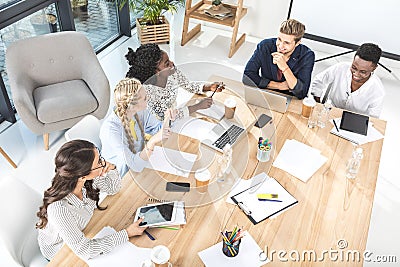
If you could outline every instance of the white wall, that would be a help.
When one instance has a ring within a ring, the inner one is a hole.
[[[289,7],[290,0],[243,0],[244,6],[248,8],[246,16],[240,21],[239,34],[244,32],[249,35],[260,38],[267,38],[274,37],[278,34],[280,23],[287,18]],[[219,25],[212,23],[203,23],[206,25],[218,28],[225,29],[229,29],[228,27]],[[228,3],[237,4],[237,0],[223,0],[224,3]],[[197,1],[193,1],[193,6],[195,2]]]

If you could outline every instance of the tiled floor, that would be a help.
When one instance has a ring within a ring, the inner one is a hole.
[[[378,68],[377,73],[381,78],[386,90],[385,103],[381,118],[387,121],[386,133],[381,160],[367,245],[367,249],[375,255],[395,255],[400,263],[400,232],[397,227],[400,223],[400,179],[397,173],[398,159],[395,155],[396,151],[400,151],[400,143],[397,138],[400,134],[400,125],[399,121],[400,107],[397,103],[400,99],[400,81],[394,76],[381,68]],[[201,34],[182,48],[179,43],[181,26],[176,26],[173,30],[174,38],[169,45],[161,46],[192,80],[205,80],[211,73],[225,76],[233,79],[240,80],[244,66],[260,39],[247,38],[246,42],[231,59],[227,57],[231,33],[206,27]],[[12,175],[26,183],[34,189],[42,193],[44,189],[48,187],[53,174],[53,160],[55,153],[65,140],[62,132],[50,133],[50,151],[43,151],[43,140],[41,136],[37,136],[30,132],[22,122],[18,121],[14,126],[3,122],[0,128],[0,144],[11,156],[18,165],[18,169],[12,169],[3,158],[0,158],[0,179],[6,175]],[[125,74],[127,67],[124,56],[127,51],[127,47],[138,47],[137,39],[135,34],[131,39],[122,38],[111,47],[102,52],[99,56],[102,65],[109,79],[111,86],[115,85]],[[304,39],[303,42],[314,50],[318,58],[344,51],[342,49]],[[316,63],[314,74],[339,61],[351,61],[353,54]],[[400,77],[400,63],[382,58],[381,63],[393,70],[394,75]],[[15,266],[9,259],[4,249],[0,249],[0,266]],[[174,25],[181,25],[182,11],[170,23]],[[398,266],[398,264],[389,264],[365,263],[365,266]]]

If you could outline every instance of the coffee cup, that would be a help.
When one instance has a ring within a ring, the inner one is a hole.
[[[152,249],[150,257],[151,258],[151,262],[153,263],[155,267],[171,267],[172,265],[169,261],[170,257],[170,253],[169,249],[165,246],[161,245],[158,245]]]
[[[236,100],[233,98],[229,98],[224,101],[225,111],[225,118],[230,119],[232,119],[234,116],[235,111],[236,107]]]
[[[211,174],[209,170],[207,169],[203,170],[197,171],[195,173],[196,187],[198,191],[198,192],[203,193],[207,192],[209,182],[211,178]]]
[[[302,102],[302,113],[301,113],[303,117],[308,118],[310,117],[311,112],[313,108],[316,104],[316,102],[313,97],[314,96],[309,96],[305,98],[304,98]]]

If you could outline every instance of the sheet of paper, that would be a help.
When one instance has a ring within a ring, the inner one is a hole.
[[[252,187],[255,185],[259,184],[260,187],[262,183],[266,178],[266,177],[265,173],[261,173],[251,178],[246,180],[244,179],[239,179],[237,182],[233,187],[231,191],[226,198],[226,202],[230,204],[235,204],[231,198],[232,196],[237,194],[251,187],[253,188],[252,192],[258,189],[258,187]]]
[[[155,146],[152,154],[146,167],[152,169],[179,176],[188,177],[190,172],[198,155],[185,152],[175,150],[158,146]]]
[[[356,144],[361,145],[366,143],[375,141],[383,138],[384,137],[379,131],[374,128],[372,123],[370,122],[369,122],[368,127],[367,134],[366,136],[352,132],[341,129],[340,128],[338,132],[335,127],[332,128],[330,132],[331,133],[338,136],[350,141]],[[338,118],[334,119],[337,125],[339,126],[341,122],[341,118]]]
[[[327,161],[327,158],[321,155],[320,151],[296,140],[286,140],[282,148],[274,162],[273,166],[283,170],[287,172],[305,182]]]
[[[197,110],[196,112],[199,114],[212,118],[217,120],[221,120],[224,117],[225,109],[224,105],[223,105],[219,103],[214,103],[210,108],[206,109]]]
[[[173,132],[188,136],[194,139],[201,140],[203,140],[214,127],[217,124],[200,119],[191,117],[187,117],[177,121],[173,123],[172,130]]]
[[[263,251],[255,241],[251,235],[246,231],[245,235],[242,239],[239,249],[239,254],[235,257],[228,257],[223,254],[222,249],[222,241],[202,251],[198,252],[199,256],[203,262],[207,267],[232,267],[255,266],[261,266],[268,263],[269,259],[261,261],[259,255]]]
[[[91,267],[102,267],[117,266],[121,267],[142,266],[142,262],[146,260],[150,259],[151,248],[141,248],[136,246],[130,242],[127,242],[123,244],[116,247],[107,254],[99,255],[92,259],[86,260],[86,263]],[[93,238],[98,238],[115,233],[116,231],[111,227],[105,227]]]

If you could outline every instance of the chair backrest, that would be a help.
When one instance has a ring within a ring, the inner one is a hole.
[[[41,254],[38,244],[37,237],[37,231],[35,228],[35,224],[38,220],[36,213],[39,207],[43,203],[40,194],[15,177],[7,176],[0,179],[0,202],[2,206],[1,210],[3,215],[0,221],[0,237],[8,251],[15,261],[22,266],[30,266],[32,262],[37,260],[38,256],[42,258],[42,263],[47,262]]]
[[[67,141],[79,139],[86,140],[91,142],[96,145],[100,150],[101,148],[101,141],[99,136],[101,124],[100,120],[98,120],[95,116],[91,115],[87,115],[80,121],[68,130],[65,133],[65,137]]]
[[[6,56],[6,66],[11,80],[19,82],[28,83],[27,87],[33,90],[38,87],[61,82],[81,79],[86,68],[92,64],[98,64],[94,50],[85,35],[81,33],[70,31],[65,32],[53,33],[20,40],[11,44],[7,49]]]

